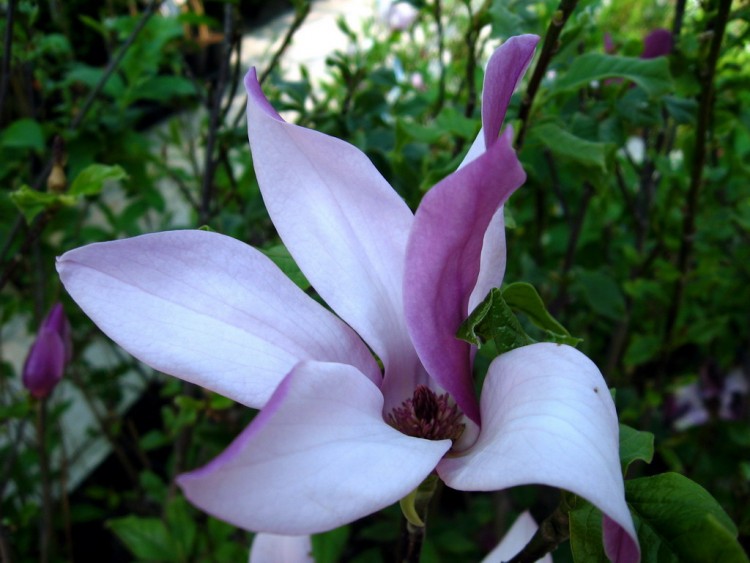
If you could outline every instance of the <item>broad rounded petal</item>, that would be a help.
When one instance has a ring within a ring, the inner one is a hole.
[[[500,563],[510,560],[522,550],[536,533],[538,526],[534,519],[528,511],[524,511],[516,520],[497,546],[482,560],[482,563]],[[552,557],[548,554],[536,561],[544,563],[552,563]]]
[[[225,452],[204,467],[179,477],[178,482],[191,502],[215,516],[244,529],[287,535],[316,533],[332,529],[377,511],[403,498],[428,476],[451,445],[450,440],[432,441],[406,436],[385,423],[382,416],[383,396],[375,385],[351,366],[330,363],[302,362],[287,376],[259,415]]]
[[[405,202],[400,198],[361,151],[346,142],[315,131],[284,122],[274,115],[251,69],[245,79],[248,96],[248,132],[255,169],[266,207],[281,238],[317,292],[338,315],[358,332],[385,364],[387,375],[391,368],[414,370],[418,364],[409,340],[402,313],[402,284],[406,242],[413,217]]]
[[[481,395],[482,428],[478,440],[460,457],[444,459],[438,467],[438,473],[448,486],[465,491],[497,490],[527,484],[542,484],[565,489],[590,501],[624,529],[637,552],[637,538],[624,496],[624,487],[619,459],[619,436],[617,414],[605,381],[598,369],[586,356],[571,347],[549,343],[541,343],[520,348],[499,356],[490,366]]]
[[[311,359],[352,363],[377,382],[380,377],[377,367],[364,343],[343,323],[299,289],[265,256],[249,246],[229,237],[204,231],[176,231],[152,234],[112,242],[93,244],[70,251],[58,259],[57,268],[66,289],[83,310],[107,335],[137,358],[156,369],[217,392],[249,406],[262,407],[285,375],[300,360]]]
[[[510,38],[495,51],[488,62],[485,74],[482,98],[482,122],[485,146],[492,146],[497,140],[513,92],[523,76],[533,57],[534,50],[540,38],[535,35],[521,35]]]
[[[255,536],[251,548],[249,559],[249,563],[315,563],[312,554],[312,543],[309,535],[297,536],[288,536],[260,533]]]
[[[479,411],[471,377],[470,346],[455,337],[457,329],[468,315],[469,298],[477,282],[485,234],[495,213],[513,191],[523,183],[525,175],[511,146],[512,130],[508,129],[497,143],[477,159],[440,182],[425,195],[417,212],[408,245],[404,286],[404,305],[408,327],[418,354],[427,371],[441,387],[450,393],[467,416],[478,423]]]

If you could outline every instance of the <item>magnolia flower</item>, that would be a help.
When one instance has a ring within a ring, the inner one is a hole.
[[[57,303],[52,308],[43,321],[33,345],[30,349],[23,368],[22,377],[23,384],[34,398],[40,399],[47,397],[61,380],[66,365],[72,357],[72,349],[70,327],[61,304]]]
[[[538,37],[527,35],[509,39],[489,60],[483,92],[483,128],[460,169],[428,191],[415,216],[364,155],[346,142],[283,121],[264,97],[253,69],[247,74],[249,138],[257,177],[267,209],[281,238],[312,285],[337,317],[297,288],[263,254],[229,237],[202,231],[168,232],[85,246],[61,256],[57,266],[68,292],[105,333],[146,364],[262,410],[248,427],[217,459],[177,480],[188,498],[202,509],[241,528],[280,535],[304,535],[329,530],[375,512],[403,498],[435,472],[448,486],[465,491],[489,491],[526,484],[544,484],[568,490],[589,500],[611,518],[622,562],[638,560],[637,540],[625,499],[619,460],[617,414],[601,373],[587,357],[570,347],[541,342],[499,356],[491,365],[478,400],[472,377],[473,348],[454,337],[458,326],[491,289],[501,284],[506,262],[502,204],[526,178],[512,147],[512,130],[499,134],[512,92],[531,60]]]

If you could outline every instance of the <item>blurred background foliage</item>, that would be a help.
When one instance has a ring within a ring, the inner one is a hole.
[[[673,470],[708,488],[737,524],[746,550],[750,543],[750,428],[748,424],[750,272],[750,71],[748,43],[750,6],[746,1],[464,0],[416,0],[400,15],[381,6],[360,28],[339,21],[350,48],[329,54],[322,76],[302,69],[295,80],[282,71],[287,40],[260,72],[267,95],[287,119],[347,140],[361,148],[413,209],[430,187],[457,167],[479,129],[482,68],[493,48],[511,35],[534,32],[550,42],[546,53],[542,45],[507,113],[528,179],[506,206],[508,259],[506,280],[532,282],[554,315],[578,338],[614,388],[621,421],[657,436],[654,462],[632,466],[629,477]],[[226,399],[151,372],[111,344],[65,295],[54,272],[54,257],[79,245],[167,229],[206,226],[264,249],[295,281],[310,291],[275,234],[260,197],[247,145],[242,96],[241,39],[277,12],[293,11],[286,37],[290,41],[311,10],[307,2],[176,2],[6,0],[0,7],[3,38],[0,101],[0,552],[4,561],[233,561],[247,558],[248,535],[191,508],[174,486],[174,476],[217,455],[253,416]],[[423,561],[477,560],[493,546],[515,512],[530,506],[543,517],[551,504],[545,490],[521,488],[487,496],[443,491],[426,543]],[[32,399],[21,383],[24,360],[46,311],[61,301],[72,325],[73,357],[58,388],[47,399]],[[315,539],[319,561],[389,561],[399,532],[397,508]],[[646,37],[659,28],[670,33],[670,46],[656,57],[643,58]],[[85,461],[88,446],[103,444],[95,461]],[[92,423],[76,430],[82,404]],[[563,545],[558,557],[570,560],[570,550]]]

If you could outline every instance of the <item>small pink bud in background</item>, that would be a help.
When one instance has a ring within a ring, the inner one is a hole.
[[[409,28],[417,18],[419,13],[418,9],[406,2],[396,2],[391,4],[384,10],[383,17],[386,24],[391,31],[403,31]]]
[[[72,346],[70,330],[70,326],[61,304],[57,303],[52,308],[42,323],[35,341],[31,347],[24,365],[22,378],[23,384],[35,398],[40,399],[47,397],[61,379],[66,365],[72,357]]]
[[[671,32],[665,29],[657,28],[650,32],[643,40],[644,47],[641,56],[642,59],[649,59],[669,55],[672,50],[673,40]]]
[[[616,49],[611,33],[605,31],[603,41],[604,45],[604,49],[607,54],[611,54],[615,53]]]

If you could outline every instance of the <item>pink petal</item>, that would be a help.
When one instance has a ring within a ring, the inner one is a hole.
[[[250,552],[249,563],[314,563],[311,539],[309,535],[297,536],[286,536],[260,533],[255,536]]]
[[[479,414],[471,377],[470,346],[454,337],[458,328],[468,315],[469,298],[477,282],[485,233],[495,213],[512,192],[524,182],[525,175],[511,146],[512,130],[508,129],[498,142],[482,155],[438,184],[425,195],[417,212],[408,245],[404,290],[404,304],[408,326],[415,346],[424,366],[437,383],[451,394],[465,414],[475,422],[479,422]]]
[[[487,65],[483,87],[482,102],[482,123],[484,134],[485,145],[489,147],[497,140],[503,123],[511,96],[524,74],[532,59],[539,37],[534,35],[521,35],[510,38],[493,53]]]
[[[315,359],[347,362],[357,366],[374,381],[380,381],[379,371],[368,350],[352,331],[298,288],[264,255],[239,241],[219,234],[202,231],[176,231],[148,235],[112,242],[89,245],[69,252],[58,259],[57,267],[66,289],[81,307],[104,332],[134,356],[156,369],[207,388],[250,406],[262,406],[285,375],[301,359]]]
[[[673,43],[672,33],[668,30],[659,28],[650,32],[643,40],[643,50],[641,56],[642,59],[649,59],[669,55],[672,49]]]
[[[362,152],[348,143],[321,133],[283,122],[270,107],[257,82],[255,72],[251,70],[244,79],[248,94],[248,131],[256,173],[267,209],[281,238],[313,286],[330,307],[360,334],[384,363],[387,378],[394,369],[398,378],[416,380],[419,363],[410,343],[402,313],[402,285],[406,242],[413,217],[405,203],[388,184]]]
[[[543,484],[568,490],[590,501],[626,531],[637,552],[637,538],[625,499],[619,457],[617,414],[605,381],[597,368],[587,357],[571,347],[547,343],[540,343],[517,349],[500,356],[490,366],[481,397],[482,428],[478,440],[463,456],[443,459],[438,468],[438,473],[448,486],[464,491],[482,491],[503,489],[525,484]]]
[[[332,529],[377,511],[399,500],[419,485],[432,471],[451,445],[450,440],[432,441],[406,436],[385,423],[382,417],[383,396],[375,385],[351,366],[303,361],[287,376],[259,415],[225,452],[204,467],[179,477],[178,481],[189,500],[204,510],[243,529],[287,535],[316,533]]]
[[[499,563],[510,560],[522,550],[528,543],[537,531],[538,526],[534,519],[528,511],[524,511],[516,520],[497,546],[482,560],[482,563]],[[537,561],[544,563],[552,563],[552,557],[548,554]]]
[[[624,528],[605,514],[603,517],[603,539],[606,555],[612,561],[618,563],[638,563],[640,560],[640,552],[639,547],[628,534]]]

